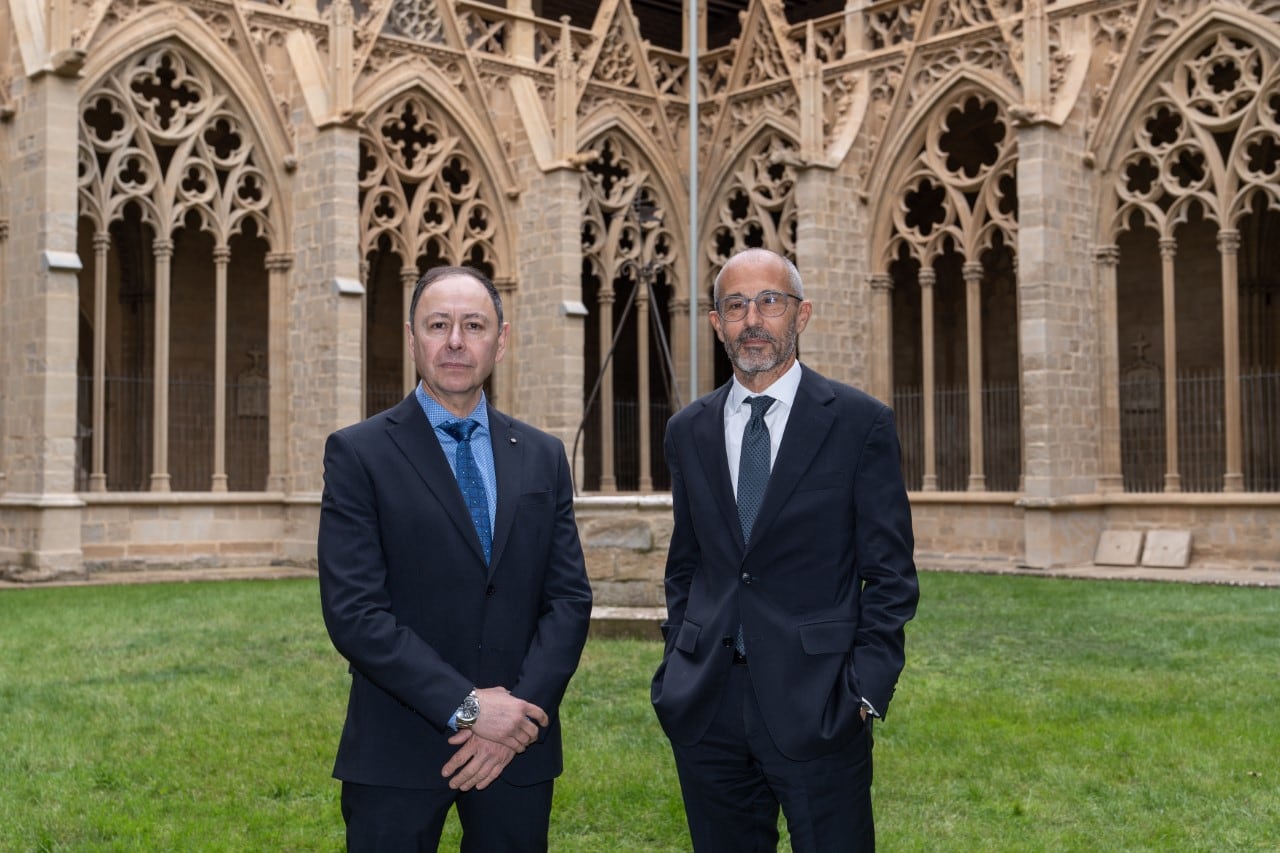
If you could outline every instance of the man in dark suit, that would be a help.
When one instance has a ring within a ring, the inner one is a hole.
[[[795,851],[873,850],[871,718],[885,715],[904,661],[904,624],[914,616],[918,595],[910,512],[900,469],[899,445],[891,409],[860,391],[827,379],[797,362],[797,342],[813,311],[792,262],[764,249],[750,249],[730,258],[716,278],[711,322],[733,364],[734,380],[684,408],[668,422],[665,447],[672,478],[674,524],[666,568],[665,653],[650,688],[655,710],[672,744],[692,839],[698,852],[775,850],[780,805]]]
[[[434,850],[448,811],[456,802],[466,851],[546,850],[554,779],[563,769],[557,707],[577,666],[589,625],[591,595],[573,511],[572,485],[562,442],[487,405],[482,386],[505,351],[508,332],[498,291],[484,275],[470,268],[434,268],[414,287],[406,333],[421,383],[402,403],[328,438],[318,548],[322,610],[332,642],[349,662],[353,685],[333,775],[342,781],[342,807],[349,850]]]

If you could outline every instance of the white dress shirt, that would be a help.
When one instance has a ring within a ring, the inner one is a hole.
[[[725,447],[733,491],[736,496],[743,434],[751,416],[751,406],[743,403],[746,398],[762,395],[771,396],[775,401],[766,413],[764,419],[770,435],[770,469],[776,459],[778,451],[798,388],[802,372],[801,366],[797,359],[786,373],[761,392],[751,392],[734,377],[725,405],[724,413]]]

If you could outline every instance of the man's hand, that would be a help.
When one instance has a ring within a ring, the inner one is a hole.
[[[504,687],[476,689],[480,713],[473,728],[461,730],[449,738],[449,743],[460,747],[442,769],[442,776],[449,778],[450,787],[457,790],[483,789],[496,779],[515,756],[536,740],[540,726],[549,726],[549,717],[539,706],[514,697]]]
[[[493,687],[475,690],[481,710],[472,731],[481,738],[506,747],[517,753],[522,752],[537,739],[540,727],[549,726],[549,718],[545,711],[536,705],[513,696],[503,687]]]
[[[449,742],[460,747],[442,769],[442,776],[449,778],[449,786],[455,790],[468,791],[472,789],[482,790],[495,780],[515,756],[516,752],[510,748],[478,736],[471,730],[463,730],[449,738]]]

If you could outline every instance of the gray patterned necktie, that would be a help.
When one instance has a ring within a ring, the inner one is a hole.
[[[455,460],[455,474],[484,552],[486,563],[490,561],[492,540],[487,494],[484,483],[470,446],[470,437],[479,424],[475,419],[467,419],[443,424],[439,427],[457,440]]]
[[[753,526],[764,495],[770,472],[770,433],[763,417],[775,399],[768,396],[760,395],[743,400],[752,407],[750,419],[743,433],[737,485],[737,503],[744,542],[749,542]]]
[[[738,475],[737,502],[744,543],[749,542],[756,517],[761,504],[770,474],[771,462],[770,433],[763,417],[775,399],[768,396],[760,395],[743,400],[752,406],[751,416],[743,434]],[[743,630],[740,623],[733,645],[738,654],[745,656],[746,652]]]

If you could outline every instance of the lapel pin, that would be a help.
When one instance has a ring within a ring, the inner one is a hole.
[[[518,439],[513,436],[509,438],[510,444],[514,445],[518,443]]]

